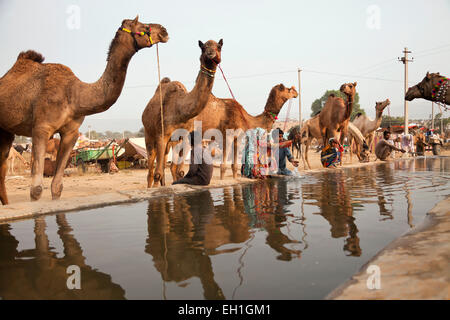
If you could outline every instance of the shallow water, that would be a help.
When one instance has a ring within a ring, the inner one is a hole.
[[[399,161],[358,168],[346,168],[307,175],[304,179],[272,179],[260,183],[208,190],[186,196],[171,196],[138,203],[83,211],[75,214],[59,214],[0,225],[0,299],[264,299],[321,299],[355,272],[384,246],[422,221],[427,211],[448,194],[450,158],[441,157]],[[66,269],[71,264],[81,268],[81,290],[68,290],[66,284],[68,275]]]

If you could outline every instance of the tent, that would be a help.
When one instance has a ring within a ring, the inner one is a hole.
[[[125,152],[120,155],[117,159],[119,161],[127,160],[128,161],[132,161],[142,159],[146,159],[147,157],[147,153],[145,143],[145,138],[130,138],[128,140],[123,147],[125,151]]]

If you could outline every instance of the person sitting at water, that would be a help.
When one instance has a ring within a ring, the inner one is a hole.
[[[274,148],[278,147],[278,152],[275,152],[275,158],[278,168],[277,174],[282,175],[294,175],[290,170],[286,168],[286,158],[292,163],[294,167],[298,167],[299,161],[295,160],[291,153],[289,148],[292,144],[292,140],[284,140],[284,132],[279,128],[272,131],[272,138],[275,142],[278,134],[278,144],[274,144],[272,147],[272,153]]]
[[[390,132],[388,131],[384,131],[383,135],[383,139],[380,140],[377,144],[375,148],[375,154],[377,158],[383,161],[385,161],[389,156],[393,150],[399,151],[403,153],[407,152],[404,149],[398,148],[394,145],[390,143],[389,144],[390,136]]]
[[[188,173],[182,178],[172,183],[175,184],[179,184],[202,185],[209,185],[213,174],[213,165],[211,156],[207,148],[202,148],[202,144],[201,133],[193,130],[190,134],[191,154],[191,162]],[[197,136],[197,139],[194,138]]]
[[[333,137],[329,139],[327,146],[324,147],[321,153],[321,161],[323,166],[327,168],[335,168],[337,163],[341,162],[341,157],[344,150],[343,146],[340,144],[338,140]]]

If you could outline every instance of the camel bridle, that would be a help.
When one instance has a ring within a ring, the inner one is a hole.
[[[144,32],[133,32],[130,30],[126,28],[122,27],[119,28],[120,31],[123,31],[128,33],[133,37],[134,43],[134,48],[136,52],[140,49],[140,48],[135,37],[136,35],[143,36],[147,35],[149,39],[150,43],[150,47],[152,47],[154,43],[152,38],[151,35],[151,28],[149,24],[148,26],[148,30]]]
[[[448,108],[446,105],[446,98],[447,90],[449,85],[449,81],[450,79],[445,77],[441,77],[439,81],[437,83],[432,90],[432,100],[436,100],[435,101],[439,106],[444,108],[447,112]]]

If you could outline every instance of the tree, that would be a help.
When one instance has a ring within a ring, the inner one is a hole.
[[[312,103],[311,107],[312,113],[311,112],[311,117],[313,117],[319,113],[323,108],[325,104],[325,103],[330,95],[333,94],[337,97],[340,97],[346,100],[346,98],[345,94],[338,90],[327,90],[323,95],[321,98],[317,99]],[[359,100],[359,95],[357,92],[355,95],[352,113],[350,117],[351,120],[353,120],[357,113],[365,114],[365,110],[360,107]]]
[[[137,137],[145,137],[145,132],[143,127],[135,134],[136,136]]]
[[[380,127],[385,128],[389,127],[390,126],[403,126],[404,124],[404,117],[398,116],[400,117],[392,117],[385,115],[383,115]]]

